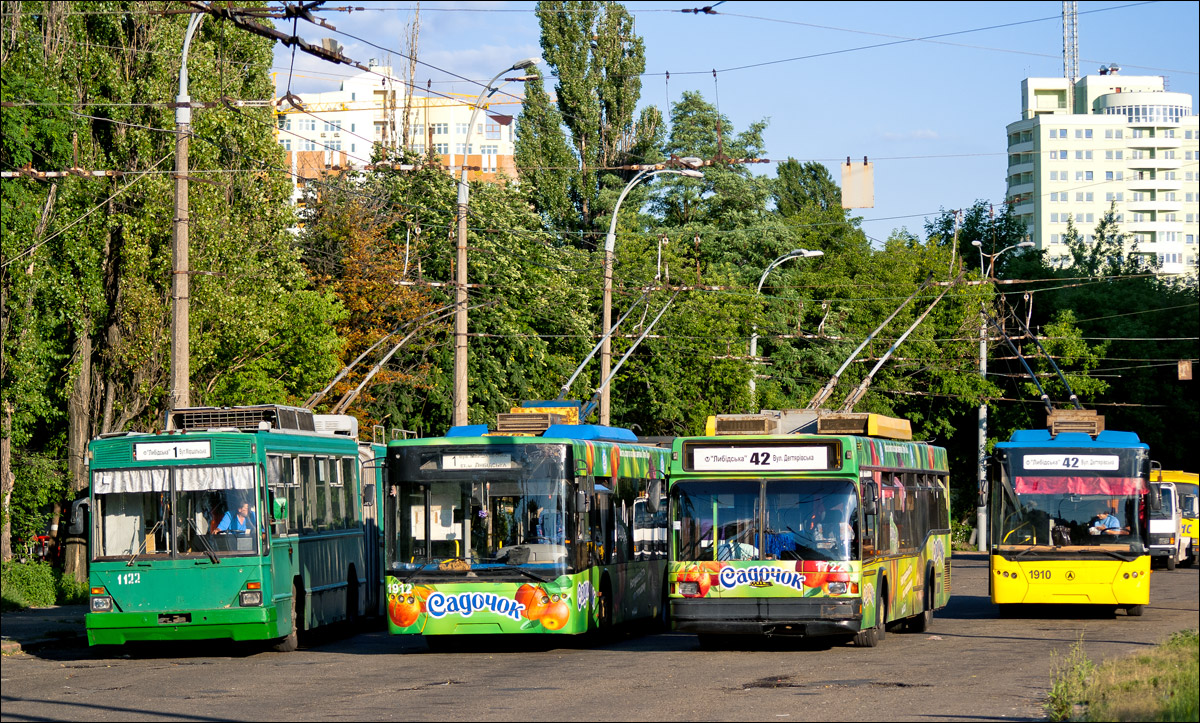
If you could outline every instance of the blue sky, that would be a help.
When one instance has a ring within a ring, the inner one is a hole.
[[[736,133],[758,119],[768,119],[765,156],[773,160],[821,160],[839,180],[838,159],[868,157],[875,162],[875,208],[859,210],[866,234],[880,241],[900,226],[922,235],[925,219],[939,210],[966,207],[978,199],[1003,203],[1006,160],[1005,125],[1019,118],[1021,79],[1063,75],[1061,2],[907,2],[857,3],[727,2],[715,5],[716,15],[683,13],[707,2],[627,2],[647,49],[641,104],[664,108],[687,90],[698,90],[732,122]],[[1195,112],[1200,60],[1200,2],[1079,2],[1079,74],[1095,74],[1100,65],[1119,64],[1124,75],[1164,75],[1170,91],[1191,93]],[[540,55],[539,30],[532,2],[442,2],[421,4],[417,83],[443,93],[477,94],[481,86],[453,79],[453,74],[483,82],[518,59]],[[338,32],[301,22],[296,29],[306,40],[335,37],[355,60],[387,59],[387,53],[369,43],[399,52],[416,4],[401,2],[364,3],[366,12],[321,14]],[[332,91],[353,68],[332,65],[298,53],[293,67],[289,51],[279,46],[275,62],[281,94],[291,73],[294,92]],[[774,175],[774,164],[754,169]]]

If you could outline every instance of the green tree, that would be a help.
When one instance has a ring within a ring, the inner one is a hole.
[[[173,103],[186,16],[151,14],[152,3],[13,3],[5,4],[7,33],[0,40],[5,98],[22,107],[16,114],[5,113],[0,155],[6,171],[30,162],[36,167],[107,169],[125,174],[108,178],[70,177],[51,184],[22,181],[0,185],[4,222],[4,408],[9,411],[14,499],[41,500],[47,496],[19,489],[57,483],[70,494],[86,485],[86,443],[103,432],[150,428],[162,418],[168,390],[173,178]],[[194,111],[190,166],[192,400],[199,405],[300,400],[331,371],[339,341],[328,322],[340,313],[332,297],[311,292],[290,235],[289,179],[269,110],[214,107]],[[217,21],[207,21],[196,36],[188,56],[193,100],[270,98],[271,44]],[[83,570],[82,546],[68,546],[68,567],[80,578]],[[45,389],[19,379],[32,372],[47,382]],[[59,482],[44,471],[66,468]],[[37,515],[25,508],[13,514]]]
[[[552,110],[544,88],[537,79],[526,88],[527,101],[518,120],[515,160],[521,176],[535,186],[529,195],[554,227],[588,233],[597,231],[630,174],[614,171],[613,167],[646,160],[644,154],[653,148],[662,118],[654,109],[643,110],[635,124],[634,117],[641,90],[641,75],[645,67],[643,40],[634,31],[633,18],[621,4],[570,0],[538,3],[536,12],[540,23],[543,58],[556,76],[557,113]]]

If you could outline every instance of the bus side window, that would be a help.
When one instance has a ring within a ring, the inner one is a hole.
[[[360,480],[355,479],[359,469],[356,458],[344,458],[341,460],[342,466],[342,479],[344,487],[345,501],[345,528],[350,529],[358,526],[361,518],[360,511],[361,498],[359,490],[361,489]]]
[[[299,460],[300,484],[302,491],[302,500],[298,507],[296,522],[301,533],[309,533],[314,531],[313,518],[313,509],[316,499],[316,488],[317,484],[315,464],[316,460],[310,456],[301,456]]]
[[[344,529],[345,523],[344,499],[345,482],[341,475],[343,468],[340,459],[330,459],[329,464],[329,480],[327,504],[329,511],[327,518],[327,525],[329,529]]]
[[[267,455],[268,486],[270,523],[273,534],[285,534],[288,530],[288,518],[291,513],[291,488],[294,484],[294,463],[291,457],[279,455]],[[289,509],[284,511],[284,515],[279,518],[274,517],[275,500],[282,500]]]
[[[311,508],[312,514],[312,525],[314,530],[321,531],[328,529],[330,513],[329,486],[330,480],[329,459],[325,457],[318,457],[316,461],[315,492],[315,501]]]

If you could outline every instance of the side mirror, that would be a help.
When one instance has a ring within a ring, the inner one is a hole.
[[[1148,490],[1148,503],[1150,512],[1157,513],[1162,511],[1162,497],[1161,488],[1158,484],[1150,483]]]
[[[84,535],[88,527],[87,522],[88,512],[90,509],[90,497],[82,497],[72,502],[71,516],[71,520],[68,530],[68,534],[72,536],[80,536]],[[88,508],[87,512],[83,509]]]
[[[274,497],[272,500],[272,517],[274,522],[281,522],[287,520],[287,510],[288,506],[287,499],[283,497]]]
[[[646,509],[648,513],[655,514],[659,510],[662,494],[662,481],[659,479],[650,480],[647,490]]]
[[[878,513],[877,501],[878,493],[876,484],[873,481],[862,485],[862,510],[864,515],[874,515]]]
[[[375,505],[376,487],[375,483],[369,483],[364,485],[363,486],[363,496],[362,503],[364,507],[372,507]]]

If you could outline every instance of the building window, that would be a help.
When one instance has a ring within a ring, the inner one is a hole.
[[[435,153],[445,155],[449,153],[449,144],[445,143],[437,143],[433,145]]]
[[[314,141],[305,139],[303,143],[303,151],[311,151],[316,150],[316,145]]]
[[[462,143],[456,143],[455,146],[455,154],[473,154],[473,143],[470,147]]]
[[[1093,180],[1093,172],[1091,171],[1086,171],[1085,174],[1085,180],[1089,181]],[[1092,195],[1088,193],[1089,197]]]
[[[480,150],[481,154],[488,155],[498,155],[499,151],[499,146],[494,144],[489,145],[482,145]]]
[[[431,123],[430,128],[433,135],[447,135],[449,132],[449,127],[448,123]]]
[[[425,152],[425,143],[414,143],[412,146],[413,151],[419,154],[423,155]]]
[[[1195,244],[1195,234],[1186,234],[1185,239],[1185,244]]]
[[[1050,240],[1052,244],[1055,244],[1060,243],[1060,235],[1058,234],[1051,234]]]
[[[281,139],[281,145],[285,151],[291,151],[291,139]]]
[[[501,140],[501,128],[500,124],[492,122],[486,124],[486,133],[485,138],[488,140]]]
[[[1085,199],[1087,202],[1091,202],[1094,200],[1094,196],[1093,192],[1087,192],[1085,195]],[[1091,177],[1090,171],[1088,175],[1088,181]]]
[[[468,132],[469,127],[469,123],[455,123],[455,135],[465,136]]]

